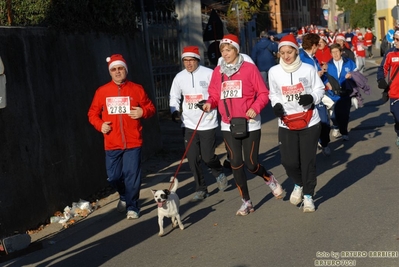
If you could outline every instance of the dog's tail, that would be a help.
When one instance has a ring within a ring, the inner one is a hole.
[[[178,187],[178,180],[177,178],[172,176],[170,180],[171,184],[172,183],[170,191],[176,192],[176,191]]]

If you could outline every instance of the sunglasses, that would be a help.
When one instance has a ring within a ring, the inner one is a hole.
[[[197,61],[196,59],[183,59],[183,62],[190,62],[191,63]]]
[[[399,41],[399,38],[394,38],[395,41]]]
[[[118,68],[115,67],[113,68],[111,68],[110,71],[113,72],[118,71],[116,70],[121,71],[122,71],[126,68],[122,67],[116,67]]]

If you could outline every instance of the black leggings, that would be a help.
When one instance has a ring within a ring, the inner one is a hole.
[[[258,163],[259,146],[260,142],[261,130],[257,130],[255,131],[251,131],[246,138],[238,139],[234,138],[229,131],[222,131],[224,140],[228,153],[230,156],[230,162],[234,178],[235,181],[241,196],[245,200],[250,200],[250,198],[248,190],[247,179],[244,168],[244,164],[250,172],[256,174],[260,176],[266,181],[268,176],[264,167]]]
[[[321,129],[321,124],[319,123],[303,130],[293,131],[279,126],[278,136],[280,145],[281,161],[285,169],[288,176],[293,179],[294,183],[300,186],[303,186],[303,192],[304,194],[313,196],[317,182],[316,177],[316,159],[317,145]]]

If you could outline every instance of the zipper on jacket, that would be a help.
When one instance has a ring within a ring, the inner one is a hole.
[[[192,87],[193,89],[195,84],[194,80],[194,76],[192,72],[190,73],[192,77]]]

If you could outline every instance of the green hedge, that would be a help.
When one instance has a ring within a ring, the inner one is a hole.
[[[9,24],[7,14],[6,0],[0,1],[0,26],[40,26],[50,27],[67,32],[104,32],[118,34],[129,32],[134,32],[136,28],[136,12],[137,8],[134,0],[33,0],[11,0],[12,12],[12,21],[11,25]]]

